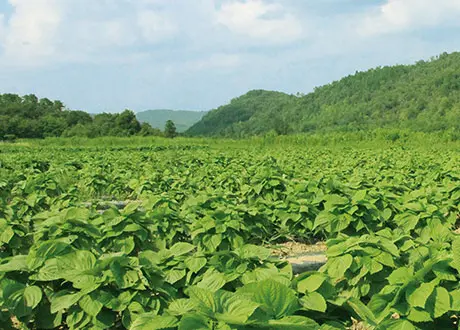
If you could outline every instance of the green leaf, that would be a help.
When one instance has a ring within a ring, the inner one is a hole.
[[[400,319],[398,320],[392,320],[386,321],[379,325],[376,329],[377,330],[416,330],[416,329],[412,323],[406,320],[402,320]]]
[[[388,281],[391,285],[402,284],[404,283],[413,276],[413,268],[406,267],[402,267],[393,271],[388,278]]]
[[[36,286],[29,286],[31,287],[26,287],[23,294],[24,298],[25,305],[33,309],[39,304],[42,298],[42,292],[40,288]]]
[[[314,274],[305,278],[301,280],[297,283],[297,290],[302,293],[316,291],[323,284],[326,279],[326,278],[323,274],[319,273],[318,274]]]
[[[170,314],[178,316],[183,315],[190,312],[196,307],[192,300],[190,299],[178,299],[171,302],[168,307],[168,311]]]
[[[328,274],[332,277],[335,278],[342,278],[345,274],[345,273],[351,266],[353,262],[353,258],[350,254],[348,254],[330,259],[329,259],[326,265]]]
[[[378,319],[380,315],[386,308],[391,302],[393,298],[393,294],[376,294],[371,297],[371,299],[367,305],[367,306]]]
[[[46,304],[40,304],[36,310],[34,315],[40,315],[37,318],[36,322],[36,326],[40,329],[54,329],[58,327],[62,324],[62,313],[51,314],[50,310],[50,306]]]
[[[411,309],[407,317],[407,319],[416,323],[428,322],[432,322],[433,320],[428,312],[422,309],[415,308]]]
[[[6,226],[1,229],[0,236],[0,244],[3,243],[8,244],[13,237],[14,236],[14,232],[12,228],[10,226]]]
[[[391,217],[392,213],[391,209],[387,208],[383,211],[382,215],[385,221],[388,221]]]
[[[201,281],[196,285],[199,287],[210,290],[210,291],[214,292],[220,289],[227,283],[225,275],[216,271],[214,272],[210,272],[205,274],[202,281]]]
[[[325,210],[327,210],[333,207],[334,206],[341,205],[345,205],[349,203],[349,199],[336,194],[329,194],[331,195],[326,195],[324,199],[325,201]]]
[[[188,269],[189,268],[192,272],[196,273],[200,271],[206,264],[207,263],[207,259],[204,257],[188,257],[184,262]]]
[[[460,273],[460,237],[457,237],[453,240],[452,245],[452,250],[454,259],[452,264]]]
[[[200,307],[208,313],[213,313],[217,312],[219,307],[216,301],[213,293],[209,290],[194,286],[187,289],[187,293],[196,305]]]
[[[83,208],[79,208],[71,207],[72,208],[68,208],[66,213],[65,218],[67,220],[80,220],[85,221],[89,219],[90,215],[90,211],[87,209]]]
[[[65,254],[69,252],[71,247],[69,243],[65,241],[59,240],[54,240],[50,241],[44,242],[37,247],[39,248],[32,249],[28,256],[27,264],[28,262],[28,268],[32,270],[37,268],[41,266],[45,261],[57,256]]]
[[[320,328],[318,324],[313,320],[309,318],[302,316],[288,316],[278,320],[271,320],[267,323],[274,329],[281,330],[315,330]]]
[[[88,314],[92,316],[97,316],[102,309],[103,305],[103,304],[96,299],[95,299],[90,295],[84,295],[79,301],[79,305],[82,309],[84,311]]]
[[[255,245],[254,245],[247,244],[242,247],[236,250],[235,252],[243,259],[251,259],[264,260],[268,259],[271,254],[270,250],[264,247]]]
[[[83,311],[75,308],[73,309],[67,313],[66,322],[70,329],[81,329],[83,328],[91,322],[91,317]]]
[[[436,280],[431,282],[429,283],[422,283],[419,287],[415,289],[413,288],[409,288],[406,292],[406,299],[409,304],[414,307],[426,308],[425,307],[425,305],[427,300],[432,293],[437,284]]]
[[[358,190],[352,198],[352,200],[354,203],[361,202],[366,200],[367,191],[363,190]]]
[[[316,292],[307,293],[307,294],[299,300],[301,304],[305,309],[310,310],[322,312],[326,312],[327,306],[326,301],[322,295]]]
[[[28,271],[27,261],[27,255],[17,255],[8,259],[7,258],[8,262],[4,264],[0,265],[0,272],[24,271]]]
[[[337,322],[327,322],[323,324],[322,324],[320,328],[320,330],[346,330],[345,326]]]
[[[372,311],[359,300],[360,299],[354,298],[350,298],[347,302],[347,303],[356,313],[362,320],[366,322],[370,325],[372,326],[376,326],[378,322],[377,321]]]
[[[237,292],[248,293],[253,293],[253,301],[261,304],[261,308],[265,310],[269,315],[277,319],[279,319],[292,314],[299,308],[297,297],[291,289],[284,285],[274,280],[266,280],[256,283],[250,283],[242,288]]]
[[[428,299],[426,305],[426,310],[429,311],[434,318],[438,318],[446,313],[450,310],[451,306],[450,300],[451,298],[448,292],[445,288],[441,287],[437,287]]]
[[[254,302],[247,300],[245,296],[240,296],[237,294],[232,293],[223,291],[216,292],[217,304],[220,305],[219,312],[215,314],[216,319],[224,322],[229,324],[244,325],[254,312],[260,305]]]
[[[51,313],[53,314],[59,312],[60,312],[69,308],[77,303],[83,295],[83,293],[66,294],[66,292],[65,291],[61,291],[50,299],[51,301]]]
[[[181,242],[175,244],[168,250],[175,256],[179,256],[184,255],[192,251],[196,248],[195,246],[189,243]]]
[[[186,271],[183,269],[172,269],[165,272],[165,281],[171,284],[173,284],[179,281],[185,277],[186,275]]]
[[[213,328],[210,319],[198,314],[191,314],[189,315],[185,315],[181,320],[178,329],[181,330],[212,330]]]
[[[32,314],[33,309],[37,307],[40,302],[42,298],[42,292],[40,288],[36,286],[25,287],[24,285],[17,283],[6,285],[3,291],[3,298],[8,309],[17,317],[23,317]]]
[[[127,255],[131,253],[134,250],[135,246],[134,237],[130,236],[131,237],[122,238],[118,238],[114,239],[113,246],[114,253],[115,252],[121,252]]]
[[[171,316],[160,316],[152,313],[148,313],[139,316],[133,323],[130,330],[146,330],[169,329],[176,329],[179,323],[175,317]]]
[[[451,311],[460,311],[460,289],[457,289],[457,290],[450,292],[451,299],[452,303],[451,309],[453,310]]]

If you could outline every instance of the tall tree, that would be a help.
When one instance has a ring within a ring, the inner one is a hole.
[[[168,120],[165,125],[165,128],[164,133],[165,137],[169,138],[173,138],[177,136],[176,127],[173,121],[172,120]]]

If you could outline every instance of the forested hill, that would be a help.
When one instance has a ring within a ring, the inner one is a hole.
[[[360,72],[319,88],[313,92],[301,97],[276,92],[262,91],[252,91],[233,100],[228,104],[211,111],[186,132],[191,135],[201,135],[239,137],[260,134],[274,130],[279,134],[332,130],[351,130],[370,129],[380,127],[403,128],[419,131],[460,130],[460,52],[438,56],[429,61],[420,61],[413,65],[402,65],[375,68],[365,72]]]
[[[182,132],[186,130],[201,119],[206,112],[202,111],[175,110],[167,110],[160,109],[156,110],[149,110],[136,113],[136,116],[139,121],[149,123],[152,127],[160,129],[164,128],[167,121],[171,120],[174,122],[178,132]]]

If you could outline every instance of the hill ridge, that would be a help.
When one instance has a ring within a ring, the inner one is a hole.
[[[210,111],[199,121],[185,132],[190,136],[210,136],[243,137],[262,134],[272,131],[281,134],[334,130],[351,131],[384,127],[408,129],[418,131],[460,130],[460,52],[450,54],[444,53],[427,61],[419,61],[414,64],[378,67],[356,73],[316,88],[310,93],[300,97],[279,92],[254,90],[234,99],[228,104]]]

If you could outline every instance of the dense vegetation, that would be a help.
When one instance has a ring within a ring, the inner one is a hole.
[[[64,109],[64,104],[60,101],[51,101],[48,99],[39,99],[34,95],[27,95],[22,97],[14,94],[0,94],[0,140],[6,136],[21,138],[37,138],[67,136],[95,137],[104,136],[160,135],[161,131],[152,128],[149,124],[145,123],[140,124],[132,111],[126,110],[121,113],[114,114],[106,113],[91,115],[83,111],[73,111]]]
[[[372,69],[366,72],[360,72],[325,86],[317,88],[312,93],[302,96],[289,95],[277,92],[261,91],[252,91],[233,100],[228,104],[210,112],[186,132],[191,135],[239,137],[261,134],[271,131],[281,134],[333,130],[355,131],[383,127],[387,127],[429,132],[445,130],[455,132],[460,132],[460,53],[444,54],[429,61],[420,61],[413,65],[401,65]]]
[[[141,122],[145,122],[151,125],[153,128],[162,129],[164,128],[167,121],[172,120],[175,124],[178,132],[183,132],[189,128],[203,117],[206,112],[202,111],[173,110],[165,110],[159,109],[157,110],[149,110],[135,113],[137,118]]]
[[[419,146],[411,138],[407,144],[383,140],[331,145],[329,137],[324,145],[310,137],[270,137],[242,141],[177,139],[107,139],[113,146],[104,146],[104,140],[52,140],[0,145],[0,322],[2,328],[45,329],[179,329],[186,330],[209,329],[321,329],[325,330],[344,329],[357,322],[362,329],[456,329],[460,310],[460,237],[456,232],[460,201],[460,157],[458,144],[435,142]],[[327,239],[328,261],[323,268],[294,276],[290,264],[271,255],[267,247],[293,240],[304,243]],[[126,201],[127,205],[118,209],[110,200]],[[338,135],[337,141],[347,141],[345,136]]]

